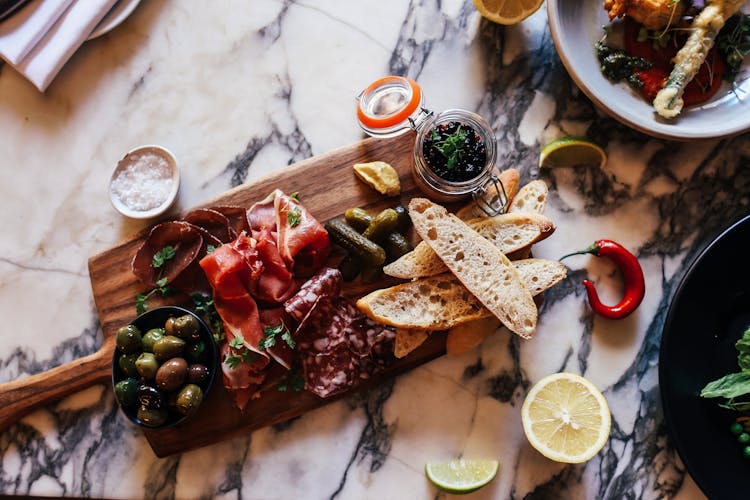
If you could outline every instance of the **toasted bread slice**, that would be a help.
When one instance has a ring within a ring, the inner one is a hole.
[[[506,204],[510,204],[514,198],[518,190],[520,179],[520,175],[518,170],[512,168],[502,171],[497,175],[498,179],[502,184],[507,198]],[[475,218],[484,217],[488,216],[477,204],[474,200],[457,211],[456,216],[463,220],[467,220]],[[494,206],[493,199],[497,194],[494,188],[490,186],[487,192],[483,197],[485,202]]]
[[[428,338],[430,331],[415,329],[406,329],[398,328],[396,331],[396,335],[394,347],[394,355],[398,358],[403,358],[422,344]]]
[[[507,254],[527,248],[533,244],[546,238],[554,232],[555,226],[552,220],[542,215],[529,212],[520,212],[511,214],[502,214],[492,217],[487,217],[468,220],[467,224],[485,238],[495,244],[502,253]],[[383,268],[384,272],[388,275],[404,279],[410,279],[436,275],[447,271],[447,267],[427,243],[422,241],[410,252]]]
[[[446,338],[446,354],[453,356],[458,356],[470,351],[482,342],[497,330],[501,325],[500,321],[492,315],[487,317],[460,324],[450,329]]]
[[[409,329],[438,330],[448,329],[460,324],[486,317],[493,316],[475,296],[470,293],[452,273],[444,274],[420,279],[388,288],[374,291],[358,300],[357,307],[372,319],[398,328]],[[568,269],[558,261],[540,259],[528,259],[511,263],[528,290],[533,295],[537,295],[565,278]]]
[[[509,329],[524,338],[531,338],[536,329],[537,319],[537,309],[530,292],[516,272],[510,261],[495,245],[472,229],[467,224],[448,212],[445,208],[424,198],[413,198],[409,204],[409,213],[416,231],[434,250],[450,270],[477,299]]]
[[[540,214],[544,213],[546,206],[548,191],[547,184],[542,180],[534,180],[525,185],[521,188],[513,199],[508,209],[508,213],[523,212],[532,212]]]

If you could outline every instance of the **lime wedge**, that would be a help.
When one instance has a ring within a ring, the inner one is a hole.
[[[475,491],[484,486],[494,479],[499,468],[499,461],[489,459],[456,459],[449,462],[437,463],[426,463],[425,468],[426,476],[434,485],[441,489],[454,494],[465,494]]]
[[[597,144],[585,138],[575,137],[568,136],[552,141],[543,148],[540,155],[539,166],[545,168],[585,166],[603,167],[607,160],[606,152]]]

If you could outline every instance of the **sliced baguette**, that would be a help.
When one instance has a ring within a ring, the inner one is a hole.
[[[485,238],[495,244],[502,253],[507,254],[527,248],[533,244],[546,238],[554,232],[555,226],[552,220],[542,215],[528,212],[520,212],[512,214],[502,214],[492,217],[487,217],[468,220],[467,224]],[[426,242],[422,241],[410,252],[383,268],[384,272],[391,276],[406,279],[410,279],[436,275],[447,271],[445,264]]]
[[[500,321],[492,315],[487,317],[460,324],[454,327],[449,330],[446,339],[446,354],[450,356],[457,356],[462,355],[471,350],[481,343],[498,329],[501,325]]]
[[[431,331],[415,329],[406,329],[398,328],[396,331],[396,335],[394,347],[394,355],[398,358],[403,358],[422,344],[428,337]]]
[[[424,198],[413,198],[409,204],[409,213],[416,231],[422,239],[430,245],[450,270],[477,299],[509,329],[523,338],[531,338],[535,332],[537,321],[537,309],[530,292],[516,272],[510,261],[498,248],[444,208]]]
[[[438,330],[449,329],[462,323],[492,316],[491,312],[473,295],[469,292],[452,273],[444,274],[420,279],[388,288],[375,291],[357,300],[357,307],[372,319],[399,328],[407,329]],[[537,295],[565,278],[568,269],[558,261],[539,259],[528,259],[511,263],[531,295]],[[532,302],[535,312],[537,307]]]
[[[520,179],[520,174],[518,170],[512,168],[504,170],[497,175],[498,179],[502,184],[507,197],[506,204],[509,204],[514,198],[518,190]],[[482,217],[487,217],[487,214],[479,207],[474,200],[457,211],[456,216],[463,220],[467,220]],[[494,187],[490,187],[485,195],[483,195],[484,202],[494,206],[493,199],[497,194]]]
[[[547,184],[542,180],[534,180],[525,185],[521,188],[513,199],[508,209],[508,213],[523,212],[532,212],[540,214],[544,213],[546,206],[548,191]]]

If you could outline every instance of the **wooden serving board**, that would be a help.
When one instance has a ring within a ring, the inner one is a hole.
[[[363,207],[375,211],[401,203],[406,205],[412,197],[420,195],[415,186],[411,174],[412,153],[414,134],[410,133],[391,139],[369,139],[297,163],[257,181],[240,186],[200,206],[229,205],[249,207],[277,188],[289,193],[297,191],[304,206],[320,221],[342,216],[349,207]],[[258,399],[251,401],[243,414],[235,408],[217,373],[215,384],[197,414],[181,425],[159,430],[144,429],[144,433],[157,456],[162,457],[249,433],[255,429],[284,421],[331,402],[337,398],[324,399],[307,392],[283,392],[268,390]],[[145,231],[140,234],[90,259],[89,270],[94,297],[105,339],[111,339],[118,328],[132,321],[135,316],[135,295],[146,289],[131,272],[130,264],[134,254],[146,235]],[[401,199],[384,197],[357,179],[352,170],[353,163],[379,160],[387,162],[398,171],[402,187]],[[445,336],[436,334],[408,356],[398,361],[381,375],[367,382],[366,386],[411,369],[443,354],[445,350]],[[390,278],[383,278],[378,282],[362,285],[345,285],[344,294],[357,296],[398,282]],[[112,359],[114,342],[107,342],[108,356]],[[160,301],[152,299],[149,305],[154,308]]]

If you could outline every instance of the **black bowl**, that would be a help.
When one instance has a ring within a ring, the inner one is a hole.
[[[203,361],[209,372],[208,378],[200,384],[203,394],[204,403],[212,386],[216,372],[219,368],[218,357],[218,349],[211,332],[203,320],[192,312],[186,309],[175,306],[165,306],[152,309],[142,314],[130,323],[136,326],[142,334],[153,328],[163,328],[168,318],[190,315],[199,321],[199,340],[205,342],[206,350]],[[133,423],[149,428],[164,428],[178,424],[190,417],[169,409],[167,420],[161,425],[156,427],[146,425],[137,417],[138,407],[137,403],[131,407],[125,407],[118,401],[123,412]],[[119,359],[123,352],[115,348],[112,364],[112,386],[129,377],[119,368]]]

